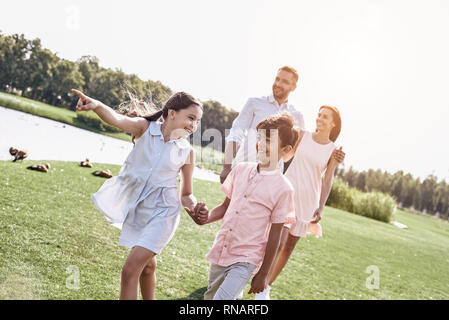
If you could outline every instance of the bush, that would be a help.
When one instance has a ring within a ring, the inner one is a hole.
[[[373,192],[365,193],[351,187],[345,182],[338,178],[334,179],[334,180],[327,204],[330,206],[360,215],[381,221],[390,222],[397,205],[395,200],[390,196],[386,194],[378,192]]]
[[[350,212],[354,212],[354,206],[355,192],[358,191],[349,187],[347,183],[336,177],[333,181],[332,188],[328,199],[327,201],[327,205],[344,210]]]

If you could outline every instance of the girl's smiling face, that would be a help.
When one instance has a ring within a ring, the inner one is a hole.
[[[170,126],[172,130],[172,136],[174,136],[174,139],[179,138],[185,138],[194,133],[197,129],[202,117],[203,113],[202,109],[197,105],[193,104],[186,108],[176,111],[171,108],[168,112],[168,117],[170,121]]]

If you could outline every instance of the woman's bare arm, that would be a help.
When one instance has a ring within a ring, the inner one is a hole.
[[[331,156],[331,157],[328,163],[323,181],[321,190],[319,206],[314,213],[311,223],[318,223],[321,219],[323,210],[329,196],[332,187],[332,183],[335,171],[338,165],[339,164],[335,158]]]

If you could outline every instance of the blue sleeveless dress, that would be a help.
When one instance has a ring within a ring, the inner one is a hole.
[[[177,187],[177,178],[182,167],[188,160],[192,148],[185,138],[164,142],[160,123],[151,122],[142,136],[135,140],[135,145],[125,161],[118,175],[107,180],[91,198],[96,206],[105,216],[109,223],[123,223],[119,244],[131,248],[135,246],[141,246],[159,255],[172,238],[179,223],[179,214],[182,209]]]

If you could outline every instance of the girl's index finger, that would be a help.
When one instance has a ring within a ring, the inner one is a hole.
[[[86,102],[87,98],[83,93],[75,89],[72,89],[72,92],[76,94],[80,97],[83,102]]]

